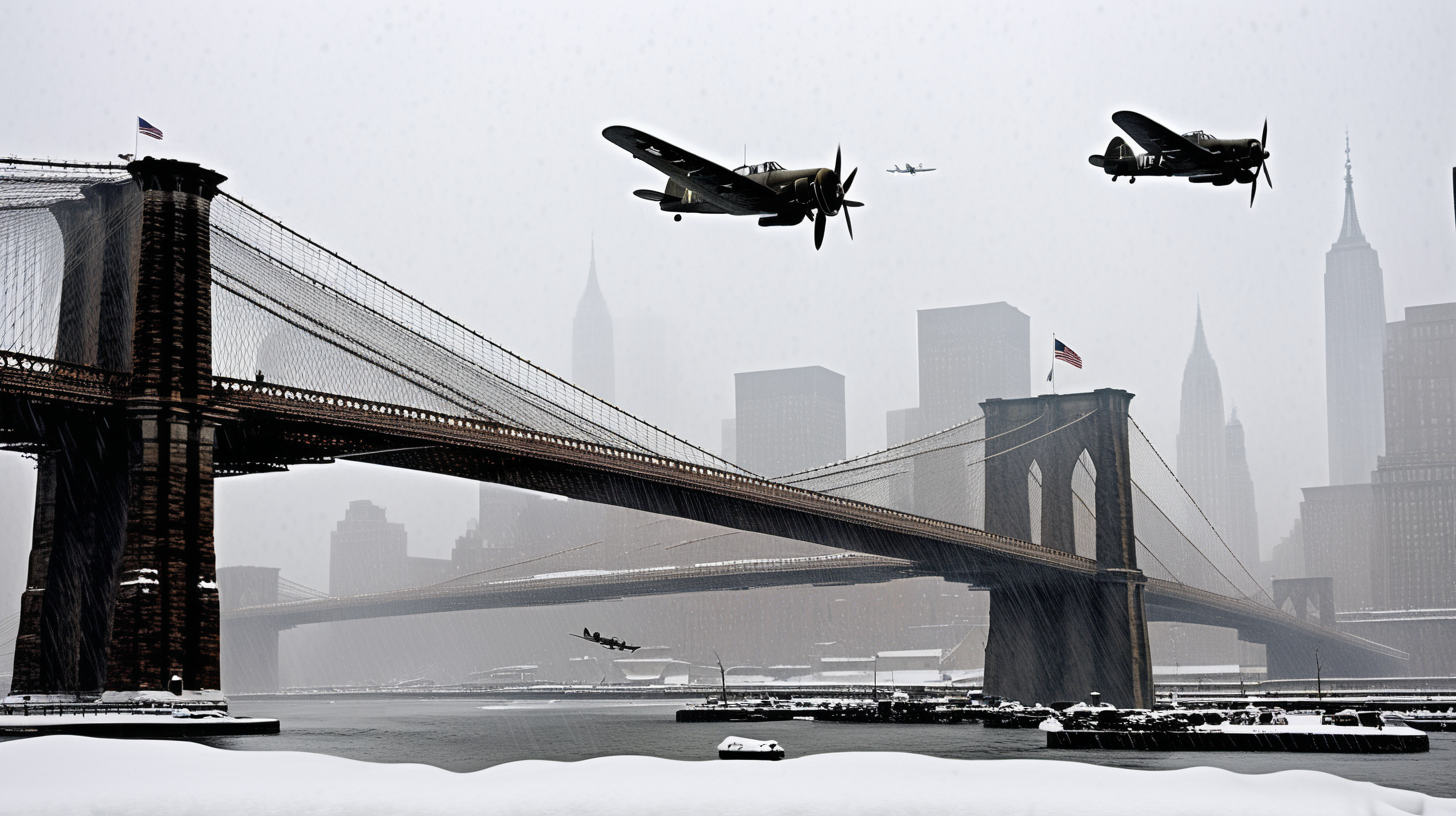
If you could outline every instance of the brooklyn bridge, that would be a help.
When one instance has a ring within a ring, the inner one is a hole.
[[[1309,676],[1317,649],[1327,673],[1370,676],[1402,673],[1406,654],[1291,613],[1240,563],[1128,413],[1133,395],[1117,389],[984,402],[982,417],[888,450],[785,477],[763,479],[628,414],[530,363],[220,189],[224,176],[193,164],[148,158],[122,166],[0,160],[0,444],[38,460],[33,542],[14,658],[13,693],[89,696],[165,690],[176,676],[187,691],[221,693],[221,652],[276,672],[278,630],[322,621],[802,583],[879,581],[929,575],[991,591],[986,693],[1024,700],[1074,699],[1095,688],[1116,705],[1146,707],[1153,702],[1147,621],[1168,620],[1236,628],[1242,640],[1267,644],[1270,677]],[[221,615],[213,548],[213,480],[341,459],[486,481],[837,548],[844,556],[682,566],[510,582],[479,580],[358,598],[274,599]]]

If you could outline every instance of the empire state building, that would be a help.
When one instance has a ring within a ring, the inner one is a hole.
[[[598,282],[593,245],[587,285],[578,305],[573,326],[572,365],[572,380],[575,385],[608,402],[615,402],[614,340],[612,319]]]
[[[1384,447],[1384,397],[1382,377],[1386,327],[1383,276],[1377,253],[1364,238],[1356,212],[1347,137],[1344,213],[1340,235],[1326,255],[1325,294],[1328,441],[1330,484],[1368,484]]]

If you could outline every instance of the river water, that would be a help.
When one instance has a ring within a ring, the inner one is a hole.
[[[262,698],[233,698],[230,709],[239,715],[277,717],[283,722],[281,735],[208,739],[205,743],[230,749],[307,751],[374,762],[423,763],[462,773],[520,759],[573,761],[616,754],[634,754],[686,760],[716,759],[716,745],[727,735],[779,740],[790,757],[841,751],[905,751],[948,758],[977,759],[1029,758],[1078,761],[1138,769],[1169,769],[1206,765],[1249,774],[1304,768],[1444,797],[1456,797],[1456,733],[1431,734],[1431,752],[1412,755],[1355,755],[1264,753],[1173,753],[1048,750],[1040,730],[986,729],[977,724],[943,725],[848,724],[793,721],[773,723],[675,723],[674,711],[687,701],[518,701],[449,696],[422,698],[311,695]]]

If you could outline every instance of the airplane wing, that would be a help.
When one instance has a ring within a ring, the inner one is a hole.
[[[1126,132],[1147,152],[1163,156],[1163,167],[1175,171],[1190,170],[1214,166],[1213,153],[1141,114],[1130,111],[1121,111],[1112,115],[1113,122]]]
[[[611,126],[602,131],[605,138],[669,177],[705,201],[732,215],[766,215],[778,213],[781,205],[779,197],[773,190],[764,185],[636,129],[623,126]]]

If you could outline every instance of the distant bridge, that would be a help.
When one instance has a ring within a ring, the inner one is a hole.
[[[39,694],[162,689],[175,673],[190,690],[219,687],[219,613],[212,545],[212,479],[342,458],[493,482],[840,548],[992,590],[987,690],[1020,699],[1066,699],[1096,687],[1115,705],[1151,705],[1152,691],[1146,624],[1149,616],[1239,628],[1244,638],[1269,644],[1271,676],[1300,672],[1314,648],[1346,674],[1397,670],[1403,653],[1280,613],[1224,544],[1127,416],[1132,395],[1117,390],[985,402],[985,419],[890,451],[779,480],[761,479],[637,419],[528,363],[217,189],[223,177],[195,165],[151,158],[121,168],[16,164],[0,172],[0,290],[10,311],[0,326],[0,416],[0,442],[39,457],[36,531],[16,650],[15,689]],[[563,600],[610,592],[609,581],[555,585]],[[467,603],[463,596],[419,597],[394,609],[428,611],[432,604]],[[707,586],[709,575],[684,575],[657,588]],[[754,580],[779,581],[785,572],[763,569]],[[469,596],[525,599],[496,589]],[[264,368],[271,383],[246,378]]]

